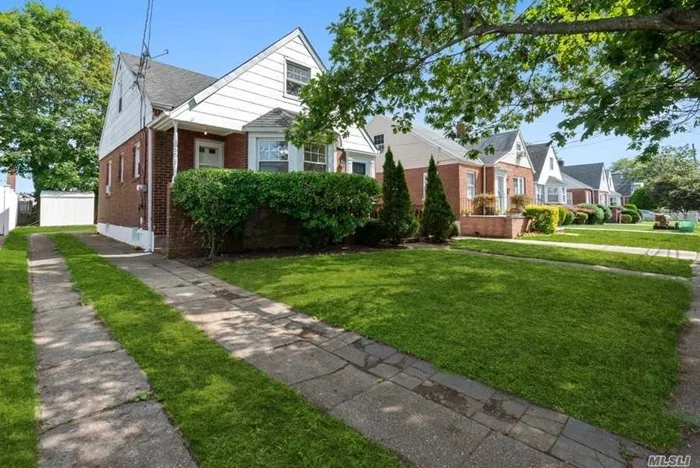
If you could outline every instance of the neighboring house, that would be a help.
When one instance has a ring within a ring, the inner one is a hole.
[[[567,183],[567,193],[571,193],[571,198],[573,204],[584,203],[590,203],[601,204],[607,206],[616,206],[620,204],[620,195],[615,192],[614,186],[611,175],[605,168],[604,163],[587,164],[568,166],[562,164],[561,171],[568,176]]]
[[[554,149],[553,144],[550,142],[539,144],[530,144],[526,145],[528,153],[533,165],[535,172],[534,178],[535,188],[535,195],[534,199],[536,203],[559,204],[563,204],[567,202],[566,187],[560,168],[560,161]]]
[[[635,191],[643,186],[643,184],[631,181],[626,179],[619,173],[612,173],[612,179],[614,183],[615,189],[620,195],[622,205],[630,203],[630,199],[632,195]]]
[[[285,141],[285,131],[301,108],[299,91],[312,77],[324,71],[325,67],[301,29],[297,28],[247,61],[219,79],[150,60],[147,67],[140,67],[140,57],[122,53],[116,57],[114,78],[99,149],[100,167],[98,229],[100,233],[149,250],[168,237],[169,186],[176,172],[194,168],[217,167],[283,172],[292,171],[347,171],[374,177],[376,151],[364,129],[350,128],[348,138],[337,137],[333,144],[318,143],[299,148]]]
[[[593,203],[594,197],[594,189],[586,184],[567,175],[566,173],[562,172],[562,176],[563,180],[566,185],[567,195],[567,204]]]
[[[456,214],[463,215],[466,211],[475,212],[474,199],[479,193],[492,193],[496,195],[496,210],[502,213],[507,211],[510,205],[510,197],[515,194],[524,194],[532,198],[534,192],[533,167],[527,152],[522,135],[519,131],[511,131],[492,136],[474,147],[482,151],[477,159],[470,159],[466,156],[469,149],[428,128],[415,124],[409,133],[393,133],[393,120],[383,116],[376,116],[368,125],[367,129],[377,149],[381,151],[376,163],[377,179],[382,181],[382,168],[385,152],[390,146],[395,160],[403,165],[412,202],[416,206],[421,206],[424,200],[428,166],[431,154],[435,159],[448,201]],[[487,155],[483,151],[489,147],[493,147],[493,153]]]
[[[17,222],[18,196],[16,192],[16,174],[12,173],[0,173],[0,235],[7,235],[16,227]]]

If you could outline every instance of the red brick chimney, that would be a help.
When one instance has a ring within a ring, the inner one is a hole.
[[[12,172],[8,172],[7,177],[7,183],[11,189],[16,191],[16,173]]]

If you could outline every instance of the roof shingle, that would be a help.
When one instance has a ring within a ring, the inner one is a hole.
[[[594,163],[590,164],[586,164],[561,167],[562,172],[575,179],[591,187],[596,190],[599,190],[603,171],[604,169],[604,163]]]

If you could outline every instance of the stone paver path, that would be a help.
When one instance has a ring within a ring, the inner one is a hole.
[[[597,244],[541,241],[526,239],[513,239],[487,238],[488,241],[506,242],[522,244],[529,244],[542,246],[545,245],[568,248],[573,248],[633,254],[640,255],[646,255],[654,257],[673,258],[693,261],[700,260],[700,254],[696,252],[680,250],[636,247]],[[458,237],[457,240],[462,239],[482,239],[477,237]]]
[[[293,387],[319,408],[344,421],[372,439],[388,447],[413,464],[423,467],[558,467],[562,466],[622,468],[632,461],[645,467],[649,451],[630,441],[560,413],[543,408],[461,376],[442,373],[430,363],[400,352],[389,346],[332,326],[271,300],[229,284],[203,272],[157,255],[135,252],[127,246],[97,235],[79,234],[83,241],[117,266],[131,272],[151,287],[188,319],[200,326],[207,335],[236,356],[249,362],[265,373]]]
[[[150,388],[145,375],[134,361],[110,335],[102,323],[98,321],[92,308],[81,304],[79,294],[73,290],[70,275],[65,264],[46,235],[33,235],[30,239],[30,275],[35,312],[34,325],[37,360],[37,386],[41,401],[39,413],[39,466],[48,468],[81,466],[122,467],[192,467],[196,466],[178,432],[171,424],[159,402],[147,401]]]

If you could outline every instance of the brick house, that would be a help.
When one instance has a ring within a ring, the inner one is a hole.
[[[543,204],[562,204],[566,203],[566,186],[560,168],[561,162],[555,151],[552,142],[538,144],[526,144],[528,153],[532,162],[535,172],[534,180],[535,184],[535,194],[534,201]]]
[[[175,173],[192,168],[215,167],[269,171],[346,171],[374,177],[376,150],[364,129],[350,128],[348,137],[337,136],[333,144],[313,144],[300,149],[285,141],[284,132],[301,109],[299,91],[314,76],[324,71],[325,67],[301,29],[297,28],[219,79],[151,60],[143,63],[140,57],[120,52],[115,60],[115,72],[99,148],[100,172],[98,214],[98,231],[102,234],[148,250],[168,244],[169,185]]]
[[[383,116],[376,116],[368,125],[367,129],[380,153],[376,161],[377,180],[381,181],[385,150],[391,147],[395,161],[400,161],[405,169],[406,179],[413,205],[417,208],[423,205],[428,166],[431,154],[435,159],[448,201],[459,219],[463,234],[475,232],[466,224],[487,223],[475,216],[467,217],[464,213],[477,213],[474,198],[480,193],[493,193],[496,197],[494,212],[504,216],[510,207],[510,196],[521,193],[533,200],[534,192],[534,171],[522,134],[518,130],[497,134],[483,141],[474,148],[480,150],[477,160],[465,156],[470,149],[424,126],[414,125],[409,133],[393,133],[393,120]],[[514,237],[510,234],[501,232],[505,221],[491,219],[487,222],[498,227],[479,227],[478,232],[499,237]],[[488,154],[484,150],[490,147],[494,150]]]
[[[604,163],[595,163],[578,165],[566,166],[562,163],[561,172],[567,176],[565,180],[567,184],[567,198],[571,204],[587,203],[601,204],[607,206],[620,206],[622,203],[622,196],[615,191],[615,187],[612,175],[605,167]]]

